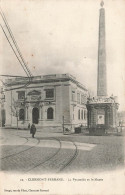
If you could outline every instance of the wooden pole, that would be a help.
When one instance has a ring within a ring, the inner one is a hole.
[[[17,131],[18,129],[18,115],[17,117]]]
[[[62,124],[63,128],[63,135],[64,133],[64,115],[63,118],[63,126]]]

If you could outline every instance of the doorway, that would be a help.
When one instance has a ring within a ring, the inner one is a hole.
[[[39,110],[36,106],[34,109],[33,107],[32,114],[32,121],[34,124],[38,124],[39,118]]]
[[[5,125],[6,119],[6,114],[4,108],[2,111],[1,109],[2,122],[2,127],[6,126]]]

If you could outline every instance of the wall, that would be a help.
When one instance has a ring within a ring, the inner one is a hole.
[[[82,103],[81,99],[81,95],[84,95],[82,94],[86,95],[87,98],[87,91],[86,91],[83,89],[77,86],[76,84],[72,83],[71,82],[70,91],[70,113],[71,123],[75,126],[81,126],[79,125],[87,126],[87,115],[86,100],[85,103]],[[75,94],[75,98],[73,101],[72,98],[72,91],[76,92],[73,94]],[[81,94],[80,95],[80,102],[78,102],[77,93]],[[80,109],[80,120],[78,116],[78,112]],[[83,112],[83,120],[82,117],[82,110]]]
[[[27,89],[23,89],[23,88],[12,91],[6,92],[6,101],[5,108],[7,111],[7,118],[6,125],[11,125],[16,126],[17,120],[16,122],[16,117],[11,115],[11,104],[13,103],[13,99],[17,101],[18,99],[18,95],[17,91],[21,91],[25,90],[26,97],[25,112],[25,117],[26,117],[24,121],[19,121],[19,126],[28,126],[28,123],[32,123],[32,111],[34,107],[38,107],[39,111],[39,121],[38,126],[62,126],[63,120],[63,115],[64,117],[64,123],[68,125],[74,124],[76,126],[81,124],[85,126],[87,125],[87,119],[81,118],[81,112],[82,110],[87,112],[86,105],[81,103],[81,99],[80,98],[80,103],[77,102],[77,92],[79,92],[81,96],[81,94],[87,94],[87,92],[83,89],[77,86],[77,84],[69,80],[64,80],[63,82],[61,81],[56,82],[56,81],[52,82],[42,83],[38,82],[37,84],[34,83],[27,86]],[[32,91],[34,90],[42,92],[41,93],[41,98],[39,102],[38,100],[38,104],[36,99],[36,103],[28,103],[31,99],[30,95],[27,94]],[[45,89],[49,88],[47,89],[52,88],[54,89],[54,98],[51,100],[46,100],[45,97]],[[47,108],[52,107],[54,111],[54,119],[50,120],[47,119]],[[76,97],[75,101],[76,102],[72,101],[72,89],[75,89]],[[78,111],[80,108],[80,119],[78,119]],[[22,104],[19,108],[23,108]],[[74,119],[73,117],[74,114]]]

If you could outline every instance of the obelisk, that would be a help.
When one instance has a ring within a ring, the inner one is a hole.
[[[102,1],[100,5],[101,5],[100,11],[99,22],[99,32],[98,49],[98,69],[97,86],[97,95],[98,97],[103,96],[107,96],[107,86],[106,69],[106,56],[105,39],[105,9],[103,8],[104,2]]]
[[[115,97],[114,96],[108,97],[107,95],[107,91],[106,64],[106,56],[105,37],[105,9],[103,8],[104,4],[102,0],[101,5],[99,19],[99,31],[98,50],[98,67],[97,86],[97,97],[93,97],[88,99],[87,105],[88,115],[88,125],[89,133],[92,135],[105,135],[105,133],[109,131],[110,132],[114,130],[116,130],[117,124],[117,116],[118,102],[117,102]]]

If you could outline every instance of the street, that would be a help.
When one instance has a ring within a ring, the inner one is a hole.
[[[0,133],[1,153],[1,170],[7,172],[33,173],[37,174],[44,173],[58,173],[89,172],[106,171],[118,169],[122,168],[124,165],[124,145],[123,141],[125,136],[91,136],[79,134],[64,135],[58,132],[56,133],[41,131],[40,130],[35,134],[35,138],[32,138],[28,130],[1,129]]]

